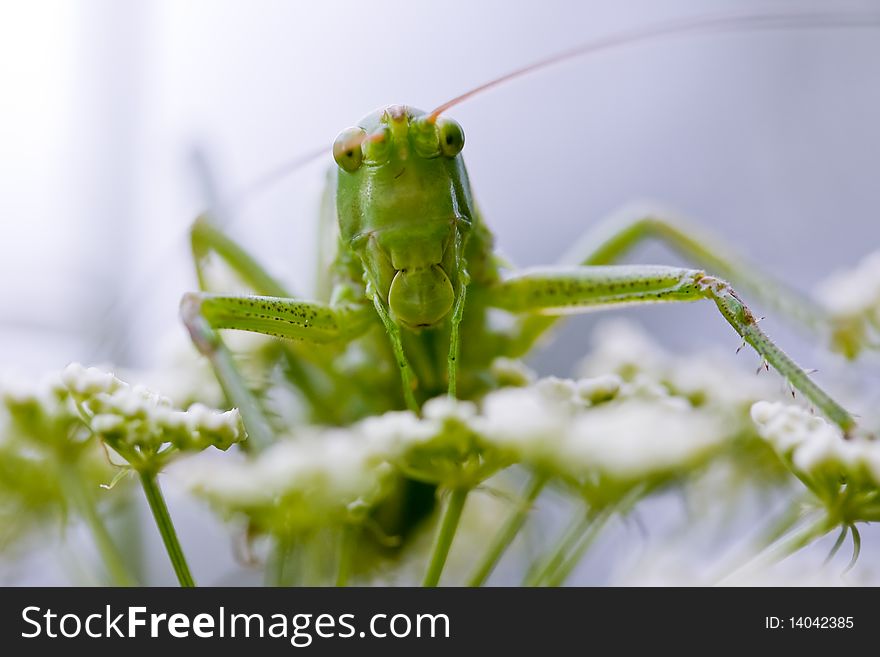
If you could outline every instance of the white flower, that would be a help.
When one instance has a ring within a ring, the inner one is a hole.
[[[856,485],[863,481],[870,487],[880,485],[880,442],[854,437],[846,439],[838,427],[802,408],[781,403],[759,402],[754,405],[751,414],[760,434],[799,472],[814,479],[831,481],[836,488],[836,479],[845,475]]]
[[[877,348],[880,343],[880,250],[867,256],[853,269],[836,273],[830,277],[817,288],[816,297],[824,305],[831,317],[831,347],[849,358],[855,358],[863,348],[870,347]]]
[[[367,418],[357,424],[357,431],[365,442],[373,449],[386,454],[391,458],[403,455],[411,445],[426,442],[436,435],[439,429],[439,424],[435,421],[427,421],[419,419],[415,414],[409,411],[392,411],[381,415]]]
[[[87,368],[78,363],[71,363],[61,372],[61,379],[64,384],[73,394],[81,396],[90,396],[100,393],[113,393],[122,386],[122,382],[111,373],[92,367]]]
[[[622,384],[617,376],[575,381],[555,378],[543,379],[533,386],[496,391],[487,395],[482,405],[482,414],[474,419],[472,426],[489,444],[519,461],[571,479],[580,480],[598,474],[618,480],[632,480],[659,475],[694,465],[710,450],[732,435],[732,430],[718,417],[694,407],[685,399],[670,396],[666,389],[638,379],[631,384]]]
[[[97,434],[110,434],[119,432],[123,430],[126,420],[118,415],[108,414],[96,414],[91,421],[91,429]]]
[[[623,381],[617,374],[610,374],[606,375],[581,379],[576,382],[576,394],[583,400],[595,404],[613,399],[620,391]]]
[[[31,381],[24,377],[7,374],[0,381],[0,397],[6,403],[13,405],[18,405],[30,403],[38,403],[42,404],[53,402],[66,393],[64,385],[59,375],[54,372],[41,377],[38,381]]]
[[[500,387],[513,386],[522,386],[534,383],[537,377],[534,371],[529,368],[519,360],[501,357],[494,359],[490,366],[490,372],[494,376]]]
[[[425,419],[442,422],[448,420],[453,420],[465,424],[477,415],[477,408],[474,403],[466,401],[462,401],[445,396],[441,396],[428,401],[423,405],[422,412]]]
[[[22,376],[5,375],[0,382],[0,440],[9,440],[14,435],[29,442],[43,446],[65,447],[85,439],[87,434],[81,424],[67,389],[62,382],[59,374],[55,372],[34,381]]]
[[[614,373],[628,381],[639,379],[665,388],[674,395],[688,399],[698,406],[711,406],[718,412],[745,417],[744,411],[755,401],[780,398],[780,384],[772,377],[755,375],[754,371],[743,367],[735,361],[731,354],[703,353],[694,356],[671,354],[652,341],[644,331],[630,322],[618,320],[603,323],[595,330],[595,347],[579,368],[582,375],[593,376]]]
[[[295,532],[351,519],[353,513],[363,513],[372,508],[385,492],[391,468],[384,460],[384,455],[371,449],[356,432],[340,429],[314,430],[295,438],[283,439],[255,457],[247,458],[239,454],[219,460],[203,456],[181,461],[169,471],[181,479],[192,491],[225,511],[255,513],[277,532]]]
[[[580,415],[573,424],[569,438],[561,444],[560,467],[567,468],[572,475],[591,469],[616,479],[637,480],[692,466],[704,455],[728,437],[727,431],[717,418],[697,410],[657,400],[628,399],[619,403],[603,405]]]
[[[831,313],[839,317],[852,317],[858,315],[867,315],[873,318],[875,322],[880,322],[880,250],[866,256],[855,268],[835,273],[822,283],[816,290],[816,296]]]
[[[171,400],[141,385],[132,386],[107,372],[73,363],[63,371],[61,378],[73,396],[87,413],[83,420],[89,423],[91,429],[113,448],[134,465],[157,458],[157,453],[166,445],[170,444],[180,450],[199,450],[211,446],[224,450],[245,437],[239,412],[235,409],[228,411],[215,410],[199,403],[192,404],[186,411],[173,408]]]
[[[561,390],[554,382],[542,388],[538,385],[521,388],[508,388],[490,393],[482,402],[482,414],[473,420],[473,426],[476,432],[491,444],[505,452],[511,452],[515,457],[533,461],[549,459],[556,449],[556,444],[569,425],[573,408],[573,384],[567,399],[559,396]]]

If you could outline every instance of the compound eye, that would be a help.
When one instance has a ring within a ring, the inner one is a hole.
[[[440,149],[444,156],[452,158],[457,155],[462,151],[464,144],[464,135],[463,130],[460,125],[456,121],[449,119],[438,119],[439,137],[440,135],[439,143]]]
[[[441,152],[440,147],[440,132],[435,122],[420,118],[413,121],[410,126],[410,134],[413,147],[417,154],[422,157],[429,159],[439,156]]]
[[[382,126],[365,138],[363,145],[364,161],[370,165],[379,165],[388,161],[391,151],[391,129],[387,126]]]
[[[363,159],[362,145],[366,137],[366,132],[361,128],[348,128],[338,135],[333,145],[333,155],[336,162],[341,168],[350,173],[354,172],[361,166]]]

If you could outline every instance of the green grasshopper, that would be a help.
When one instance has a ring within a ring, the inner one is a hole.
[[[212,223],[207,213],[196,220],[190,235],[201,291],[184,295],[180,314],[198,350],[209,358],[228,397],[242,411],[252,449],[261,449],[275,440],[274,430],[259,400],[245,383],[218,331],[232,328],[291,340],[279,348],[286,373],[317,419],[341,424],[372,413],[405,408],[417,413],[424,400],[443,394],[473,400],[501,383],[490,366],[499,357],[520,358],[564,315],[634,304],[711,301],[737,334],[821,412],[848,433],[856,425],[852,416],[825,392],[759,328],[759,320],[731,285],[744,289],[772,309],[815,330],[834,330],[823,309],[784,284],[773,281],[675,217],[653,213],[600,226],[583,239],[576,265],[514,271],[493,252],[493,236],[474,199],[462,154],[465,141],[461,125],[444,115],[451,107],[483,90],[566,59],[643,40],[701,32],[826,27],[877,27],[877,16],[788,14],[707,19],[663,25],[590,43],[503,76],[427,112],[409,106],[391,105],[373,112],[337,137],[332,151],[336,166],[330,180],[325,225],[338,227],[337,251],[318,286],[330,292],[310,301],[296,297]],[[614,265],[636,242],[658,238],[689,258],[697,268]],[[206,293],[205,257],[217,253],[259,296],[233,296]],[[514,320],[500,327],[490,319],[497,309],[511,314]]]

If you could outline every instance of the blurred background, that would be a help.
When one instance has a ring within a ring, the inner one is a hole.
[[[450,0],[442,3],[234,1],[148,2],[11,0],[0,4],[0,365],[35,375],[75,360],[149,367],[169,334],[181,334],[176,310],[181,293],[195,286],[186,237],[187,226],[210,199],[193,163],[194,148],[204,153],[224,199],[295,156],[327,146],[327,156],[299,169],[274,188],[237,204],[231,231],[298,290],[308,290],[313,277],[316,214],[334,135],[380,105],[403,103],[427,109],[507,71],[596,37],[661,21],[734,12],[828,8],[827,2],[734,0],[477,2]],[[503,251],[518,265],[550,263],[593,223],[631,201],[654,199],[700,222],[770,272],[807,291],[833,270],[852,265],[880,244],[880,34],[873,30],[814,29],[681,37],[633,46],[564,63],[473,98],[450,112],[466,131],[465,157],[478,201]],[[698,306],[626,311],[673,350],[716,344],[733,351],[739,342],[711,307]],[[572,320],[534,362],[539,371],[569,374],[575,353],[585,351],[594,317]],[[806,365],[827,363],[797,332],[769,317],[764,327]],[[184,543],[217,540],[223,529],[199,520],[183,530]],[[638,261],[672,263],[677,260],[659,246],[646,246],[635,253]],[[880,10],[880,1],[834,2],[836,11]],[[41,570],[14,581],[53,582],[54,572]]]

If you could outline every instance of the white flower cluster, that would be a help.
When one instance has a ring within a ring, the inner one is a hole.
[[[346,428],[308,428],[280,441],[255,457],[212,458],[202,455],[180,462],[171,470],[190,490],[227,514],[244,513],[259,527],[276,533],[293,534],[335,523],[354,522],[364,517],[392,488],[393,478],[399,470],[412,474],[417,469],[422,477],[442,484],[447,477],[458,478],[470,451],[477,448],[468,435],[467,422],[476,415],[476,405],[439,397],[425,404],[422,419],[408,411],[397,411],[371,417]]]
[[[731,419],[738,419],[744,426],[748,421],[748,410],[753,402],[781,397],[782,389],[778,379],[759,375],[737,363],[731,354],[715,353],[701,353],[693,356],[672,354],[662,349],[641,329],[630,322],[616,320],[600,324],[595,331],[595,345],[588,358],[583,361],[580,371],[584,376],[594,376],[600,373],[616,373],[629,382],[663,386],[672,395],[690,400],[695,406],[708,407],[714,412],[727,415]]]
[[[855,268],[833,274],[816,289],[816,296],[833,318],[832,347],[850,358],[857,356],[861,350],[867,347],[877,348],[880,344],[880,250],[865,257]]]
[[[246,512],[252,520],[280,532],[293,532],[361,517],[387,493],[393,474],[399,470],[439,483],[463,477],[484,478],[498,469],[480,460],[481,476],[471,472],[463,475],[469,457],[478,449],[467,423],[476,413],[475,405],[439,397],[425,404],[422,419],[408,411],[396,411],[369,418],[345,428],[306,428],[293,437],[286,437],[257,456],[218,459],[201,456],[181,462],[172,471],[194,492],[227,513]]]
[[[63,447],[73,440],[78,441],[84,437],[77,434],[76,429],[80,423],[74,407],[70,402],[69,394],[56,372],[35,381],[19,376],[5,375],[0,383],[0,444],[15,437],[22,439],[32,445]]]
[[[845,439],[839,428],[799,407],[779,403],[759,402],[753,406],[751,414],[759,432],[792,467],[797,473],[820,486],[827,486],[834,494],[839,490],[841,477],[846,477],[852,494],[854,486],[875,490],[880,484],[880,442],[861,438]]]
[[[603,480],[638,482],[698,465],[700,460],[730,435],[728,427],[718,417],[695,408],[685,399],[672,396],[661,387],[622,382],[616,375],[576,381],[545,379],[528,388],[499,390],[487,396],[483,405],[483,414],[474,419],[473,428],[492,446],[509,454],[510,460],[523,463],[573,481],[584,482]]]
[[[58,408],[66,394],[65,387],[57,374],[53,373],[45,376],[37,381],[29,381],[22,377],[4,376],[0,384],[0,399],[6,407],[14,407],[38,404],[44,407],[47,411]]]
[[[228,513],[243,512],[269,527],[302,530],[334,519],[351,519],[353,511],[371,508],[388,490],[388,477],[395,472],[445,486],[475,487],[504,467],[517,462],[574,484],[582,492],[598,481],[622,483],[613,489],[619,494],[635,483],[659,481],[672,474],[695,467],[731,434],[728,426],[717,417],[693,407],[687,399],[672,397],[663,387],[625,383],[615,375],[575,381],[547,378],[527,387],[502,389],[488,394],[480,404],[439,397],[424,404],[422,418],[404,410],[371,417],[344,429],[311,428],[295,437],[285,439],[256,457],[218,460],[203,456],[180,463],[175,470],[194,492]]]
[[[302,532],[314,528],[361,518],[387,491],[392,469],[383,456],[358,436],[347,430],[330,429],[322,431],[312,431],[295,439],[283,439],[252,459],[238,454],[231,458],[208,458],[204,455],[180,461],[171,470],[189,489],[226,513],[245,513],[264,529],[284,534]]]
[[[21,375],[5,375],[0,382],[0,552],[10,542],[21,537],[30,529],[50,520],[66,519],[75,500],[63,482],[70,481],[70,472],[82,480],[84,486],[95,489],[113,476],[103,454],[80,419],[69,393],[56,373],[32,381]],[[67,473],[67,478],[62,479],[62,473]]]
[[[830,312],[839,317],[851,317],[861,315],[870,317],[875,325],[880,326],[880,250],[866,256],[857,266],[852,269],[835,273],[823,282],[816,290],[816,294],[819,299]]]
[[[490,368],[491,373],[494,377],[499,387],[514,386],[523,386],[534,382],[537,378],[534,372],[525,365],[522,361],[505,357],[498,357],[491,363]]]
[[[180,450],[201,450],[211,446],[224,450],[245,437],[238,410],[218,411],[197,403],[192,405],[186,411],[175,409],[170,400],[141,386],[131,386],[108,372],[74,363],[62,371],[61,380],[84,412],[90,428],[115,450],[128,460],[135,455],[152,456],[168,445]]]

